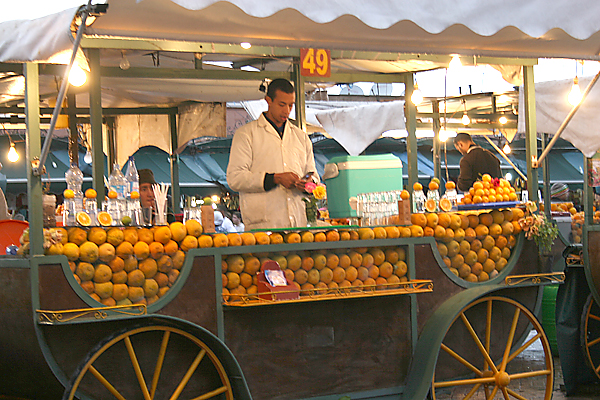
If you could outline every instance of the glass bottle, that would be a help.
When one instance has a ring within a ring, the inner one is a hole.
[[[83,183],[83,174],[76,163],[72,162],[69,168],[65,174],[65,177],[67,188],[73,191],[74,197],[69,199],[65,198],[64,200],[63,221],[63,226],[72,226],[76,225],[76,214],[79,212],[84,210],[83,201],[82,185]]]
[[[414,190],[412,195],[413,203],[413,212],[416,213],[424,213],[425,211],[425,204],[426,198],[424,193],[422,189],[420,190]]]
[[[435,206],[433,207],[426,207],[426,209],[430,212],[435,212],[439,211],[439,203],[440,197],[439,190],[437,189],[429,189],[427,195],[427,199],[428,203],[431,199],[434,202]]]
[[[139,181],[139,177],[135,161],[133,156],[130,156],[128,162],[125,178],[127,183],[127,203],[126,212],[129,217],[131,217],[131,223],[135,225],[141,225],[141,207],[140,202]]]
[[[106,211],[110,213],[113,220],[113,223],[120,224],[121,219],[125,212],[126,208],[127,182],[116,161],[113,163],[113,169],[111,174],[108,179],[109,193]]]

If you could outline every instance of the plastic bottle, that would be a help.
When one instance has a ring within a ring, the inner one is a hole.
[[[141,207],[139,197],[139,177],[135,161],[133,156],[130,156],[128,162],[125,178],[127,183],[127,214],[131,219],[131,223],[135,225],[140,225],[141,221]]]
[[[119,167],[118,163],[115,161],[112,172],[108,179],[109,191],[109,197],[107,206],[107,210],[111,215],[115,224],[120,224],[121,218],[126,209],[127,182]],[[116,192],[116,198],[111,198],[111,192]]]
[[[75,163],[71,163],[70,167],[65,174],[65,177],[67,188],[73,191],[74,197],[69,199],[65,198],[64,202],[63,219],[63,226],[72,226],[76,225],[76,214],[79,212],[84,210],[83,201],[82,185],[83,183],[83,173]]]
[[[413,201],[413,212],[416,213],[424,213],[425,211],[425,204],[426,198],[424,193],[423,190],[414,190],[412,195]]]

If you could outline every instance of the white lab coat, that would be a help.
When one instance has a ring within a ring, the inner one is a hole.
[[[238,129],[233,138],[227,172],[227,180],[230,187],[239,193],[241,213],[247,230],[306,226],[305,204],[302,200],[303,194],[297,189],[286,189],[281,184],[266,193],[263,186],[266,173],[274,173],[293,172],[302,177],[309,172],[314,172],[317,179],[312,143],[307,134],[288,121],[285,127],[283,140],[262,113],[258,120],[253,121]]]

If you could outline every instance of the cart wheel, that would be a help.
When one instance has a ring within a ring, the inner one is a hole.
[[[531,387],[541,392],[545,391],[544,400],[550,400],[552,396],[554,371],[549,342],[543,331],[542,326],[531,312],[521,304],[509,298],[492,296],[479,299],[466,306],[455,319],[444,337],[435,370],[431,391],[433,399],[482,399],[504,398],[525,399],[521,393],[523,386]],[[537,364],[532,360],[514,359],[528,348],[544,352],[544,362]],[[531,329],[532,332],[519,347],[518,343]]]
[[[233,400],[233,393],[229,378],[224,367],[212,350],[196,336],[177,328],[169,326],[152,325],[130,328],[110,336],[89,353],[87,358],[78,368],[64,394],[63,399],[71,400],[75,398],[99,400],[110,399],[181,399],[185,398]]]
[[[587,361],[594,371],[596,375],[600,378],[600,308],[590,293],[583,310],[581,324],[581,342],[584,346],[584,350]]]

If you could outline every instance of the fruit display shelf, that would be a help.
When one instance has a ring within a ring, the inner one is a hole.
[[[484,210],[491,209],[498,209],[507,208],[518,207],[522,205],[522,203],[517,201],[510,201],[506,202],[481,203],[475,204],[459,204],[457,207],[458,211]]]

